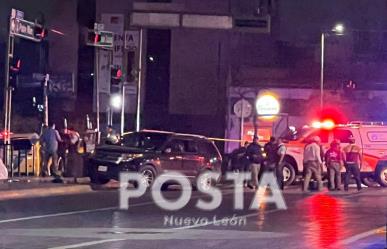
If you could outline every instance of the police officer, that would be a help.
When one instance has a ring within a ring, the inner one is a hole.
[[[344,151],[345,159],[344,159],[346,171],[344,181],[344,187],[345,191],[348,191],[349,180],[351,176],[352,175],[353,175],[356,181],[358,191],[362,190],[361,189],[361,186],[360,173],[362,157],[361,154],[361,148],[355,144],[355,140],[353,136],[352,135],[349,139],[349,145],[347,145],[344,149]]]
[[[275,137],[270,137],[270,138],[269,142],[264,145],[264,151],[266,155],[265,162],[265,170],[271,171],[275,170],[275,169],[277,162],[277,148],[278,148]]]
[[[330,190],[340,190],[341,182],[341,169],[343,165],[344,156],[343,152],[340,147],[340,140],[336,139],[331,143],[330,148],[325,154],[325,161],[327,166],[329,178],[330,186]]]
[[[283,190],[284,188],[284,181],[283,172],[284,164],[284,160],[286,153],[286,147],[281,138],[280,137],[277,141],[276,158],[276,169],[275,174],[276,172],[277,181],[279,185],[279,188]]]
[[[246,162],[245,158],[247,157],[245,156],[248,144],[248,142],[245,142],[244,145],[232,151],[230,157],[231,155],[231,161],[230,159],[231,165],[231,170],[235,172],[243,171],[245,167]]]
[[[258,143],[258,137],[254,136],[253,141],[247,148],[246,150],[246,154],[248,158],[249,162],[249,168],[251,172],[252,177],[250,187],[254,189],[257,189],[259,185],[258,178],[262,162],[263,162],[262,148],[261,147]]]

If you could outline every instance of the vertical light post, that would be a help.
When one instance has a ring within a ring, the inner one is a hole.
[[[141,109],[141,95],[142,77],[142,73],[143,53],[143,34],[144,30],[142,27],[140,30],[139,44],[140,42],[139,53],[139,66],[138,73],[137,88],[137,92],[136,119],[136,131],[140,131],[140,127]]]
[[[49,74],[46,74],[44,80],[44,87],[43,91],[44,95],[44,123],[47,127],[48,125],[48,86],[49,78]]]
[[[334,28],[327,32],[322,32],[321,37],[321,52],[320,67],[321,65],[320,72],[320,109],[322,112],[324,105],[324,69],[325,49],[325,40],[326,36],[331,35],[343,35],[345,29],[343,24],[339,23],[334,26]]]
[[[125,82],[122,82],[121,95],[121,126],[121,130],[120,134],[122,135],[124,132],[125,116]]]

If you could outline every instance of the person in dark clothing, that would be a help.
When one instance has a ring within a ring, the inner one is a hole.
[[[234,150],[231,154],[231,170],[235,172],[238,171],[244,171],[246,163],[246,151],[248,144],[248,142],[245,142],[244,145]]]
[[[340,190],[341,182],[341,167],[342,169],[343,161],[344,157],[343,152],[340,148],[340,141],[336,139],[331,143],[330,149],[326,152],[325,156],[325,160],[328,171],[329,180],[330,186],[330,190]]]
[[[277,147],[275,157],[276,155],[276,163],[275,172],[278,184],[280,189],[283,190],[284,188],[284,178],[283,173],[284,165],[284,161],[286,153],[286,147],[281,138],[279,138],[277,142]]]
[[[278,145],[277,145],[275,137],[270,137],[270,138],[269,142],[264,145],[264,151],[266,155],[265,164],[265,170],[272,171],[275,169],[277,162],[278,158],[277,157],[277,153]]]
[[[253,142],[247,147],[246,152],[247,157],[249,161],[249,168],[251,172],[252,176],[250,187],[254,189],[258,188],[259,184],[258,179],[260,169],[263,162],[262,148],[258,143],[258,137],[254,137]]]
[[[50,158],[52,163],[51,162],[52,174],[56,177],[60,177],[61,173],[58,168],[58,146],[59,142],[63,142],[60,136],[58,131],[55,129],[55,125],[53,122],[49,127],[44,130],[40,138],[40,141],[42,145],[42,149],[44,150],[43,156],[44,154],[43,163],[43,170],[44,174],[48,175],[48,165]]]
[[[361,153],[361,148],[355,144],[355,140],[353,136],[349,139],[350,144],[344,148],[345,161],[344,159],[346,171],[344,181],[344,187],[345,191],[348,191],[349,180],[351,176],[352,175],[353,175],[356,181],[358,191],[362,190],[361,189],[360,171],[361,167],[362,158]]]

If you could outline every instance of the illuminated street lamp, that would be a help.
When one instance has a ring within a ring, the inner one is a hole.
[[[116,95],[112,95],[110,101],[111,108],[112,106],[115,109],[120,109],[121,107],[122,102],[122,98],[121,95],[117,94]]]
[[[329,35],[343,35],[345,30],[345,28],[343,24],[339,23],[335,25],[330,31],[321,33],[321,61],[320,80],[320,108],[322,111],[324,104],[324,99],[323,101],[324,91],[324,62],[325,52],[324,54],[325,46],[325,37]]]

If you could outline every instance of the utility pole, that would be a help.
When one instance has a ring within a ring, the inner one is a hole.
[[[120,84],[122,84],[121,91],[121,127],[120,125],[121,130],[120,134],[122,135],[124,133],[125,117],[125,83],[124,81]]]
[[[44,80],[43,92],[44,98],[44,123],[47,127],[48,125],[48,94],[48,90],[49,74],[46,74]]]
[[[141,113],[141,96],[142,76],[143,53],[143,38],[144,28],[140,28],[140,36],[139,41],[140,45],[139,50],[139,60],[138,73],[137,88],[137,92],[136,119],[136,131],[140,131],[141,123],[140,125]]]
[[[30,40],[36,42],[41,42],[44,37],[45,37],[46,31],[43,26],[35,22],[31,22],[24,19],[24,12],[15,9],[11,9],[11,14],[9,18],[9,24],[7,44],[7,54],[5,64],[5,70],[4,93],[5,93],[4,100],[4,133],[5,135],[3,139],[4,147],[4,162],[7,167],[10,167],[9,163],[10,149],[11,120],[12,108],[12,95],[14,84],[16,84],[16,74],[20,68],[20,64],[14,69],[10,62],[14,57],[14,38],[17,37],[24,39]],[[10,82],[10,70],[13,70],[12,80],[13,82],[11,86]]]

